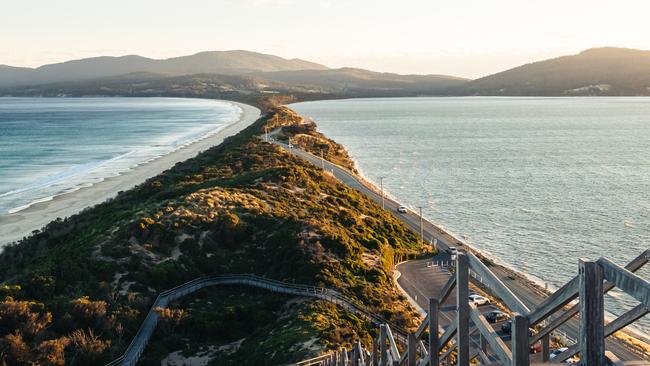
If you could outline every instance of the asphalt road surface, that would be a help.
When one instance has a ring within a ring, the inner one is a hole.
[[[413,298],[417,297],[418,303],[426,310],[427,298],[437,294],[443,285],[437,277],[428,275],[422,271],[422,266],[426,266],[425,260],[404,262],[396,268],[402,275],[399,280],[405,291]],[[318,167],[322,167],[348,186],[361,192],[378,203],[382,203],[382,196],[377,188],[342,167],[316,156],[271,138],[271,142],[310,162]],[[528,280],[515,276],[508,270],[495,266],[490,269],[529,308],[534,308],[548,296],[542,291],[532,286]],[[464,245],[451,235],[427,220],[423,220],[423,233],[424,241],[428,243],[436,242],[436,247],[443,253],[451,246],[457,247],[460,251],[464,251]],[[420,218],[417,213],[409,210],[405,213],[398,213],[397,208],[402,204],[384,196],[384,206],[416,233],[420,234]],[[643,359],[640,355],[628,348],[623,342],[613,338],[607,338],[606,348],[622,360],[628,361]],[[578,319],[574,317],[559,328],[574,339],[578,339],[579,327]],[[268,136],[275,136],[276,131]]]

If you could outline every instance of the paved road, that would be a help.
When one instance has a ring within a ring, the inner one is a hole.
[[[435,297],[439,294],[441,288],[445,285],[452,274],[444,267],[427,265],[428,260],[417,260],[418,266],[398,266],[398,270],[400,275],[397,281],[402,289],[423,309],[426,311],[428,304],[428,298]],[[444,303],[440,304],[439,325],[444,329],[452,324],[456,316],[456,290],[454,289]],[[472,349],[480,349],[480,335],[473,326],[470,331],[474,334],[470,338],[470,344]],[[482,314],[498,309],[492,305],[486,305],[478,307]],[[413,281],[417,278],[425,278],[430,279],[424,283],[419,283],[419,281]],[[499,333],[501,324],[494,324],[492,328]],[[497,361],[496,356],[490,355],[491,361]],[[441,256],[439,259],[450,260]],[[470,293],[475,292],[470,288]]]
[[[429,265],[432,259],[422,259],[424,260],[409,261],[398,265],[397,269],[400,275],[397,281],[404,290],[425,310],[428,305],[428,298],[435,297],[439,295],[441,289],[452,275],[445,267],[434,265]],[[441,327],[445,328],[453,322],[456,316],[456,308],[455,303],[456,291],[454,289],[448,298],[440,307],[440,315],[439,322]],[[511,337],[500,330],[503,323],[493,324],[493,329],[501,336],[506,344],[509,344]],[[472,349],[478,349],[480,346],[479,334],[475,333],[470,339]],[[492,311],[499,310],[496,306],[489,304],[478,307],[482,314]],[[451,259],[447,254],[441,254],[433,260],[442,261],[450,261]],[[541,354],[531,355],[531,362],[536,363],[541,363]],[[478,293],[477,289],[470,283],[470,293]],[[496,356],[489,353],[490,358],[497,362]],[[471,327],[471,332],[475,331],[475,327]],[[418,279],[426,279],[428,280],[422,281]]]
[[[281,146],[294,154],[331,173],[345,184],[361,192],[378,203],[382,203],[382,197],[376,187],[344,168],[300,149],[290,148],[287,144],[271,139],[272,143]],[[398,268],[402,275],[400,284],[407,283],[405,290],[413,299],[418,294],[418,301],[424,309],[425,299],[421,295],[430,296],[438,293],[433,291],[441,285],[435,278],[418,274],[418,267],[424,265],[424,261],[411,261],[401,264]],[[515,295],[530,308],[533,308],[547,297],[543,290],[533,287],[526,279],[513,276],[512,271],[494,266],[490,269],[506,284]],[[444,252],[449,246],[455,246],[461,251],[466,249],[464,244],[441,228],[426,220],[423,220],[424,242],[436,242],[439,249]],[[401,204],[385,196],[384,203],[386,209],[395,212],[395,216],[418,234],[420,230],[420,218],[418,214],[410,210],[406,213],[397,213],[397,209]],[[607,342],[607,349],[615,354],[622,360],[628,361],[642,359],[639,355],[628,348],[620,340],[609,338]],[[575,317],[559,328],[573,338],[577,340],[579,325],[578,321]],[[277,133],[277,129],[273,134]]]

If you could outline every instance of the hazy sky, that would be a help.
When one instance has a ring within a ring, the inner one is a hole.
[[[535,60],[573,53],[595,46],[613,46],[650,49],[650,0],[451,0],[186,0],[180,1],[150,0],[0,0],[0,64],[31,66],[90,56],[136,54],[156,58],[163,58],[210,50],[244,49],[312,60],[333,67],[350,66],[402,73],[435,73],[471,77],[477,77]]]

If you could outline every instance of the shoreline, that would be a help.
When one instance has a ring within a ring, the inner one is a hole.
[[[191,158],[204,151],[223,142],[224,139],[237,133],[257,120],[261,114],[258,108],[242,103],[223,100],[241,109],[241,114],[238,120],[223,127],[169,153],[152,160],[144,162],[127,171],[106,178],[89,186],[82,186],[70,192],[64,192],[51,197],[43,197],[33,201],[27,208],[17,211],[0,215],[0,252],[3,246],[19,240],[30,235],[32,231],[39,230],[49,223],[57,218],[69,217],[87,208],[101,203],[116,196],[120,191],[125,191],[170,168],[176,164]]]
[[[431,234],[438,240],[444,242],[445,245],[462,247],[469,252],[474,254],[481,259],[489,260],[497,276],[506,277],[513,281],[519,282],[519,286],[525,287],[545,299],[559,289],[547,283],[540,278],[532,274],[527,273],[514,267],[498,257],[485,250],[480,249],[460,238],[443,226],[423,216],[424,222],[435,229],[435,233]],[[353,172],[346,168],[330,161],[327,163],[336,167],[357,180],[359,184],[380,197],[381,191],[378,185],[363,174],[363,170],[360,169],[359,162],[350,156],[356,172]],[[638,328],[637,324],[632,324],[618,331],[650,345],[650,340],[642,328]],[[384,196],[387,202],[392,201],[397,204],[401,204],[398,198],[384,189]],[[617,316],[610,312],[605,312],[606,320],[610,321],[615,320]],[[320,158],[308,152],[303,152],[316,160],[320,160]],[[414,210],[408,209],[411,214],[417,215]],[[567,306],[574,304],[575,300],[570,303]],[[340,145],[347,151],[347,147]]]
[[[106,176],[92,179],[86,182],[81,183],[53,194],[36,198],[26,204],[14,207],[0,213],[0,217],[7,214],[14,214],[28,209],[32,206],[36,204],[50,201],[59,196],[72,193],[84,188],[89,188],[106,180],[120,176],[137,169],[148,164],[156,161],[168,155],[173,154],[192,145],[208,138],[218,133],[225,128],[240,121],[244,113],[243,108],[235,103],[223,102],[235,106],[239,111],[239,115],[235,121],[221,125],[190,141],[176,145],[173,149],[166,153],[153,156],[132,165],[126,168],[116,169]],[[136,151],[129,152],[107,160],[101,163],[110,162],[132,154]],[[20,189],[8,193],[20,192]]]
[[[481,258],[489,259],[496,268],[514,279],[518,280],[529,286],[540,294],[547,297],[553,294],[558,288],[549,284],[547,288],[544,287],[545,282],[540,278],[517,269],[498,257],[484,250],[478,248],[460,238],[443,226],[437,223],[432,221],[423,215],[423,220],[435,228],[445,243],[462,247]],[[650,343],[650,338],[645,334],[643,329],[639,329],[634,323],[618,331],[629,335],[636,339],[646,343]],[[358,161],[351,157],[357,171],[356,175],[365,186],[380,196],[381,190],[379,186],[364,175],[362,170],[359,167]],[[401,204],[398,198],[384,188],[384,196],[388,199],[392,200]],[[614,314],[606,311],[605,318],[608,322],[617,318]],[[412,301],[410,297],[398,284],[398,288]],[[570,306],[576,301],[574,300],[567,305]],[[396,264],[394,271],[398,272]],[[420,307],[417,305],[416,310]]]

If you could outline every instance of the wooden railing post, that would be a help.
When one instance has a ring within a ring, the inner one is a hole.
[[[469,366],[470,361],[469,356],[469,304],[468,300],[469,294],[469,265],[468,259],[464,254],[458,253],[456,263],[456,276],[457,296],[456,300],[457,312],[457,366]]]
[[[603,276],[602,268],[596,262],[590,261],[580,260],[579,265],[579,269],[580,287],[579,291],[580,321],[580,344],[582,361],[585,365],[594,366],[605,366],[604,315]]]
[[[363,352],[363,347],[360,341],[357,341],[356,344],[357,356],[358,362],[360,366],[365,366],[365,356]]]
[[[480,349],[483,353],[487,354],[487,341],[483,335],[481,333],[479,336],[479,345]]]
[[[438,332],[439,324],[438,318],[439,306],[438,300],[434,298],[430,298],[429,301],[428,311],[429,319],[428,330],[429,328],[429,348],[430,366],[439,366],[439,336]]]
[[[352,362],[353,366],[360,366],[359,361],[360,356],[361,356],[358,349],[355,344],[352,348]]]
[[[414,333],[409,332],[408,336],[407,351],[407,365],[410,366],[416,366],[416,342],[417,344],[416,338]]]
[[[542,356],[542,362],[547,362],[550,358],[550,338],[549,334],[548,334],[541,338],[542,352],[541,350]]]
[[[379,366],[378,358],[379,354],[378,349],[377,339],[373,337],[372,341],[371,360],[371,365],[374,366]]]
[[[380,335],[379,342],[381,358],[380,359],[380,366],[387,366],[388,364],[387,360],[388,356],[388,351],[386,342],[387,334],[386,325],[381,323],[380,328]]]
[[[513,366],[529,366],[530,362],[529,353],[530,355],[529,336],[529,322],[528,317],[515,313],[512,319],[512,347]]]

